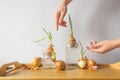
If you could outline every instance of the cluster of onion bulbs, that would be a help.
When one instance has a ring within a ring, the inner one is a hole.
[[[82,69],[88,69],[93,70],[97,70],[98,67],[96,61],[92,59],[87,59],[86,55],[83,59],[78,61],[78,66]]]

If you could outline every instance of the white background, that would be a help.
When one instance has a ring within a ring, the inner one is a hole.
[[[54,41],[54,45],[56,46],[57,58],[57,59],[61,59],[64,60],[65,58],[64,53],[65,55],[65,48],[67,41],[69,33],[69,26],[66,28],[60,28],[58,32],[55,29],[55,24],[54,15],[55,11],[57,8],[60,1],[61,0],[0,0],[0,64],[1,64],[13,61],[17,61],[26,63],[31,62],[32,58],[36,56],[40,56],[42,57],[44,51],[48,44],[48,40],[46,40],[38,44],[33,42],[34,41],[41,38],[45,36],[44,31],[43,33],[42,27],[46,28],[52,32]],[[120,0],[74,0],[69,4],[68,8],[68,12],[65,18],[65,19],[68,23],[68,13],[70,14],[73,22],[74,28],[75,37],[81,41],[86,48],[87,44],[88,46],[90,41],[98,40],[99,41],[103,40],[120,38]],[[104,55],[99,54],[88,51],[86,53],[87,57],[91,59],[95,59],[98,63],[113,63],[119,61],[120,61],[120,49],[116,49]]]

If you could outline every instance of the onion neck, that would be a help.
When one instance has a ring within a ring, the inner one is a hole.
[[[83,55],[80,55],[80,60],[83,60]]]

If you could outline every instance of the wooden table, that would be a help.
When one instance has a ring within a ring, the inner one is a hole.
[[[64,71],[59,71],[55,69],[45,69],[41,68],[40,70],[36,71],[27,70],[21,69],[13,71],[15,72],[10,73],[7,75],[3,77],[2,75],[0,78],[0,80],[120,80],[120,70],[119,70],[112,68],[108,65],[99,65],[99,67],[97,71],[92,71],[85,69],[77,69],[79,68],[72,69],[68,69]]]

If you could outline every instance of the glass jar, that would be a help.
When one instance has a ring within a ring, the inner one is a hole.
[[[43,53],[43,58],[41,64],[42,62],[42,67],[45,68],[55,68],[55,62],[56,56],[55,49],[52,50],[52,52],[49,52],[48,48],[47,51]]]
[[[75,45],[71,44],[68,43],[65,50],[65,61],[68,67],[73,68],[77,66],[78,61],[80,57],[80,52],[78,43],[76,41]]]

